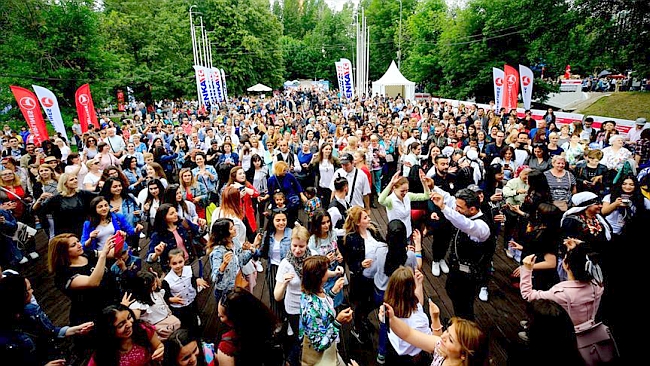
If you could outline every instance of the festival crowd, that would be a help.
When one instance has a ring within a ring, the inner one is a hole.
[[[539,120],[510,111],[437,101],[375,96],[344,102],[333,92],[294,90],[263,98],[242,96],[207,111],[188,101],[162,101],[148,108],[142,103],[114,120],[103,114],[85,133],[74,118],[69,138],[58,135],[37,146],[26,126],[17,132],[4,125],[0,193],[0,264],[4,270],[0,282],[0,356],[20,365],[59,365],[346,365],[338,349],[342,333],[361,345],[376,345],[376,363],[391,365],[485,365],[489,359],[487,334],[476,322],[475,301],[490,302],[493,257],[498,250],[517,266],[509,275],[527,305],[528,318],[521,321],[520,346],[507,356],[510,365],[594,365],[594,357],[607,358],[583,348],[587,333],[601,322],[615,329],[620,317],[611,307],[624,275],[615,268],[630,251],[622,249],[640,232],[650,210],[650,131],[642,117],[628,133],[620,133],[612,120],[595,129],[592,118],[568,125],[558,124],[552,108]],[[57,289],[70,300],[69,325],[54,325],[33,294],[31,282],[19,272],[44,259]],[[424,297],[424,274],[446,278],[445,289],[452,303],[453,317],[443,320],[438,304]],[[215,315],[202,312],[196,297],[204,289],[216,300]],[[220,331],[217,339],[203,339],[205,321],[217,315]],[[49,237],[46,259],[37,253],[34,237],[39,229]],[[371,209],[385,210],[388,224],[384,228],[371,219]],[[264,286],[263,300],[253,295],[256,286]],[[71,338],[69,351],[60,347],[65,337]],[[423,266],[423,255],[430,256],[431,266]]]

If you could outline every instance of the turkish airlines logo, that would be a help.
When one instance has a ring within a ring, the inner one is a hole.
[[[32,110],[36,108],[36,103],[34,99],[30,97],[22,97],[19,102],[20,106],[26,110]]]
[[[499,77],[497,79],[496,77],[495,84],[500,87],[503,86],[503,79]]]
[[[84,106],[87,106],[89,102],[89,99],[87,95],[85,94],[80,94],[78,98],[79,103]]]
[[[44,97],[40,99],[41,102],[44,107],[49,108],[53,106],[54,105],[54,101],[50,98],[48,97]]]
[[[530,85],[531,81],[531,79],[527,76],[523,76],[522,79],[523,85],[526,86]]]
[[[514,75],[508,75],[507,80],[508,85],[514,85],[516,82],[516,76]]]

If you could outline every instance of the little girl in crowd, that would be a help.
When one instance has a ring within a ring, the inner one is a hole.
[[[180,249],[176,248],[169,252],[169,266],[171,269],[164,278],[162,282],[162,287],[165,291],[164,297],[166,302],[171,308],[173,314],[180,319],[183,326],[191,330],[198,331],[200,324],[199,312],[198,307],[195,301],[198,291],[210,286],[204,279],[193,275],[192,266],[186,266],[184,252]]]
[[[129,306],[139,319],[155,326],[156,332],[161,340],[167,339],[172,332],[181,327],[181,322],[172,312],[165,300],[165,290],[161,288],[161,281],[157,274],[150,268],[150,271],[140,271],[132,284],[131,290],[135,301]]]

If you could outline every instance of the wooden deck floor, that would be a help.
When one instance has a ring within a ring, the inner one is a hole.
[[[506,365],[508,350],[514,342],[518,342],[517,334],[520,330],[519,321],[525,318],[525,303],[521,298],[518,290],[510,286],[509,275],[516,265],[514,261],[506,257],[503,250],[498,249],[494,257],[494,265],[495,271],[489,282],[490,297],[488,302],[483,302],[477,299],[475,303],[475,310],[477,322],[488,335],[490,340],[491,365]],[[69,299],[54,287],[53,278],[47,271],[47,237],[41,230],[37,235],[37,250],[41,257],[16,269],[29,278],[34,289],[34,294],[45,311],[56,325],[65,325],[68,321]],[[425,296],[430,297],[440,306],[442,318],[450,318],[453,314],[451,303],[444,288],[446,276],[434,277],[431,272],[431,254],[430,247],[431,239],[425,239],[424,245],[423,265],[425,277]],[[339,348],[345,360],[353,359],[363,366],[376,365],[376,334],[373,341],[373,347],[358,344],[350,338],[348,327],[344,327]],[[204,338],[209,341],[215,341],[218,331],[218,318],[212,289],[202,291],[198,296],[204,330]],[[264,273],[258,273],[258,283],[253,293],[268,304],[268,291],[266,287]],[[371,218],[378,223],[385,235],[387,220],[384,208],[372,210]],[[142,258],[147,250],[144,239],[142,243]],[[371,320],[376,324],[376,316],[371,313]],[[205,268],[206,278],[210,270],[207,264]],[[198,261],[194,265],[196,273],[198,273]]]

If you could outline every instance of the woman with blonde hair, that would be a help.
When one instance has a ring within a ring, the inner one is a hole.
[[[58,179],[59,177],[52,166],[45,164],[41,164],[38,168],[38,175],[35,182],[32,187],[34,197],[41,198],[44,200],[49,198],[57,194]],[[48,233],[50,239],[54,237],[54,222],[51,214],[47,214],[39,217],[39,220],[43,229]]]
[[[206,217],[205,207],[209,204],[208,199],[209,193],[204,183],[198,180],[196,176],[192,174],[191,168],[182,168],[179,172],[178,177],[179,185],[184,199],[195,204],[197,211],[198,217],[205,219]]]
[[[94,158],[86,161],[86,165],[88,169],[88,173],[85,176],[83,182],[83,189],[89,191],[93,192],[95,191],[100,180],[102,171],[100,161],[96,158]]]
[[[360,333],[367,333],[369,329],[374,329],[369,323],[367,317],[373,308],[372,298],[374,286],[374,277],[371,271],[371,267],[376,258],[377,250],[385,240],[381,238],[378,231],[371,222],[369,212],[359,206],[354,206],[349,209],[344,225],[345,235],[340,250],[349,269],[351,290],[350,299],[354,306],[356,314],[352,333],[359,342],[363,343],[360,337]]]
[[[289,167],[287,163],[283,161],[278,161],[273,166],[273,175],[268,180],[268,188],[270,195],[280,191],[286,196],[287,216],[289,227],[293,227],[294,223],[297,218],[301,203],[307,201],[303,188],[293,174],[289,172]]]

